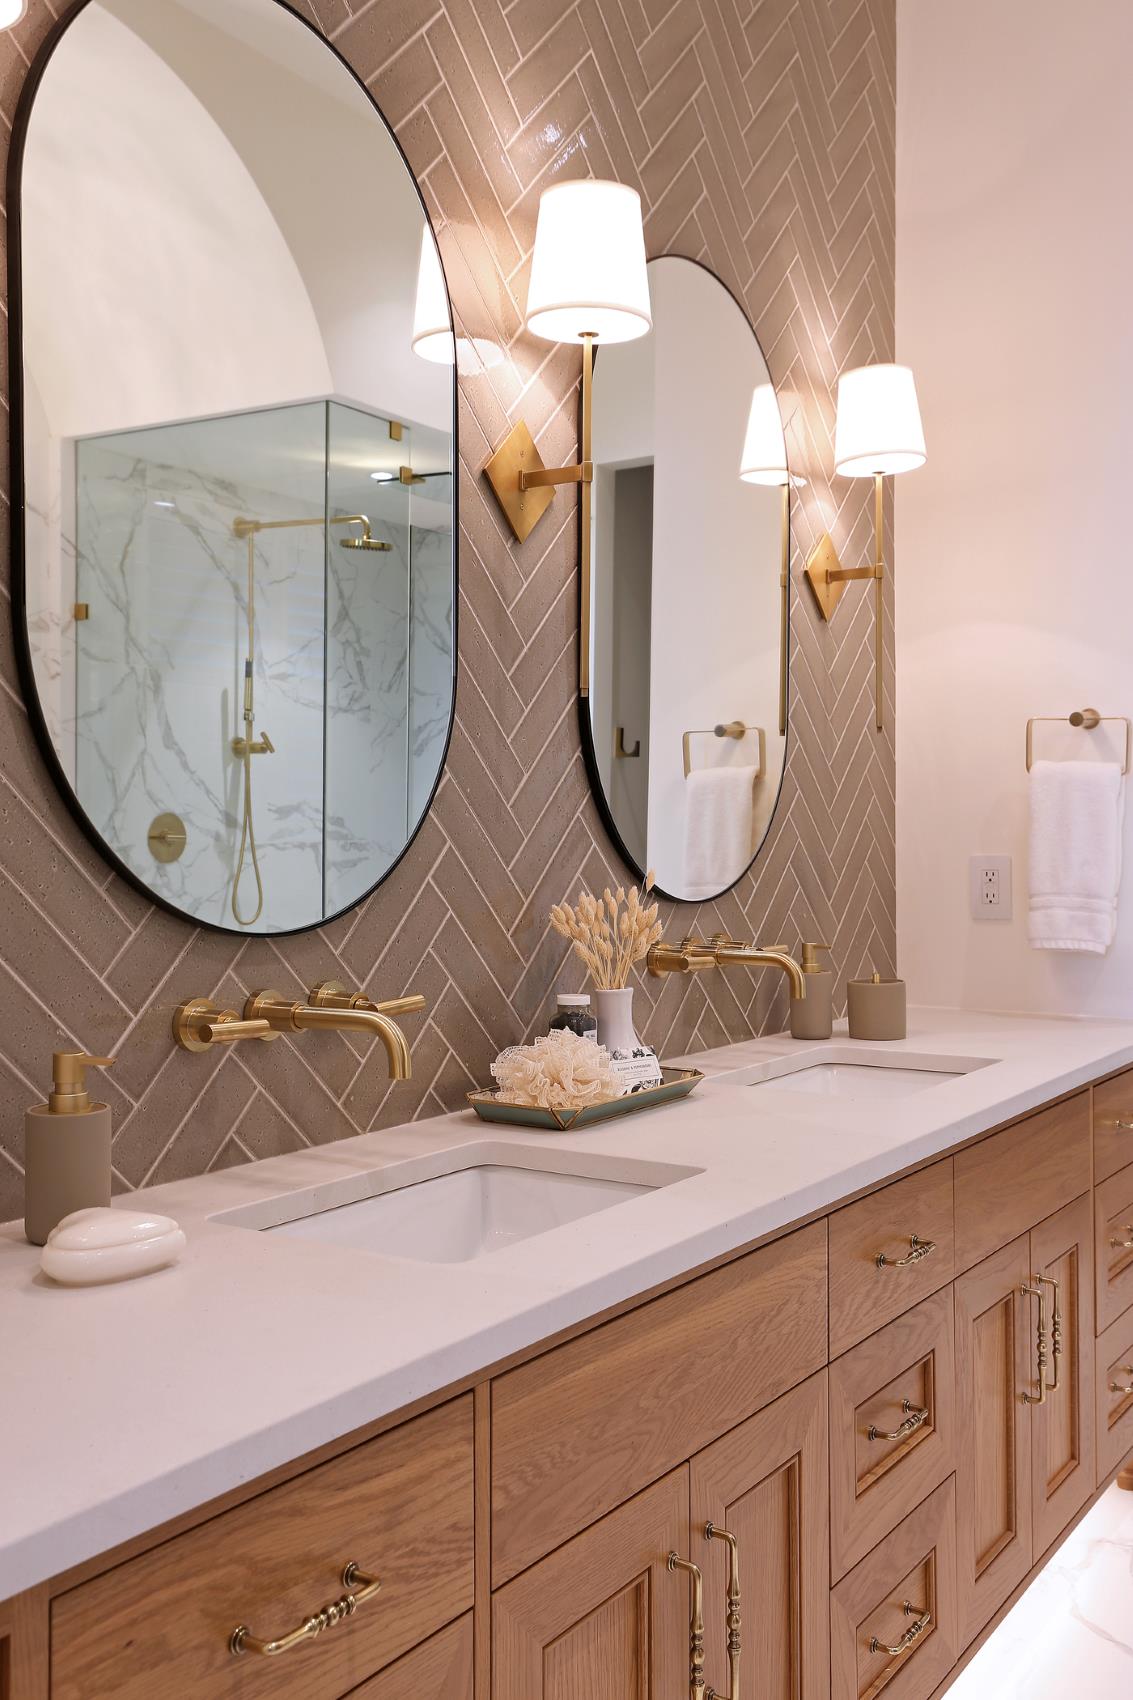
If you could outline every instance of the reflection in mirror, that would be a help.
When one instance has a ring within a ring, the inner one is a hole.
[[[629,863],[641,873],[651,868],[664,895],[688,901],[720,895],[748,869],[767,832],[778,799],[786,748],[786,620],[787,474],[783,436],[766,363],[744,311],[716,277],[694,261],[665,256],[648,264],[654,330],[645,338],[601,350],[595,369],[593,400],[593,542],[590,694],[582,717],[589,734],[591,771],[609,825]]]
[[[23,597],[16,617],[46,742],[82,823],[121,870],[165,905],[215,927],[256,932],[300,930],[356,904],[401,856],[426,811],[444,759],[454,699],[453,337],[443,276],[418,191],[393,137],[362,87],[320,37],[274,0],[90,0],[58,39],[27,114],[20,185],[21,247],[14,284],[22,313]],[[414,349],[419,296],[430,310],[428,349]]]

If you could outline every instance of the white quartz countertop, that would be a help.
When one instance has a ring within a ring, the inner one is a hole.
[[[860,1102],[744,1083],[754,1066],[820,1049],[781,1038],[754,1040],[691,1059],[709,1075],[691,1098],[668,1108],[554,1136],[481,1123],[469,1112],[426,1120],[125,1197],[117,1202],[176,1216],[189,1237],[184,1259],[174,1269],[101,1288],[65,1289],[45,1280],[17,1222],[0,1231],[0,1600],[421,1397],[427,1396],[553,1334],[770,1233],[1107,1072],[1133,1064],[1133,1024],[913,1010],[906,1041],[879,1047],[908,1065],[949,1058],[992,1060],[906,1097]],[[455,1148],[481,1146],[474,1159],[653,1182],[656,1190],[467,1262],[415,1262],[216,1221],[242,1208],[260,1227],[299,1214],[294,1194],[318,1187],[341,1203],[446,1171]]]

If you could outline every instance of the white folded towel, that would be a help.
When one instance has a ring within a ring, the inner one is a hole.
[[[1030,774],[1030,893],[1029,938],[1034,948],[1104,954],[1114,939],[1122,862],[1122,832],[1125,787],[1120,766],[1112,762],[1036,761]]]
[[[749,865],[752,855],[753,789],[758,770],[755,766],[727,766],[695,769],[687,776],[685,790],[685,886],[682,895],[687,901],[715,896],[735,882]]]

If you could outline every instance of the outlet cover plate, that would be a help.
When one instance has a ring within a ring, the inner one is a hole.
[[[969,865],[970,904],[971,918],[975,921],[1010,921],[1012,917],[1012,857],[1000,854],[972,855]]]

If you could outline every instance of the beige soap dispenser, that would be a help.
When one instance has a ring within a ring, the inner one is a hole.
[[[92,1103],[85,1082],[85,1071],[90,1066],[108,1067],[114,1059],[72,1052],[53,1053],[53,1088],[46,1103],[30,1107],[25,1117],[25,1236],[32,1244],[44,1245],[52,1229],[66,1216],[80,1209],[111,1205],[111,1111],[106,1103]]]
[[[829,952],[830,946],[817,942],[802,942],[801,967],[805,977],[806,995],[803,999],[790,998],[790,1033],[796,1039],[814,1040],[830,1038],[832,1033],[834,972],[820,962],[818,952]]]

